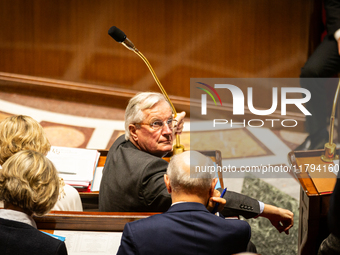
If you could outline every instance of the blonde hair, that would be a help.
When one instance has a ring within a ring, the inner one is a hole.
[[[52,162],[42,154],[34,151],[27,150],[16,153],[12,156],[4,163],[0,172],[0,199],[5,202],[10,203],[39,216],[49,212],[53,207],[57,201],[59,193],[59,178],[56,170]]]
[[[46,155],[49,150],[51,146],[41,125],[31,117],[22,115],[18,115],[9,117],[0,122],[0,166],[10,157],[14,154],[20,151],[25,150],[34,150]]]

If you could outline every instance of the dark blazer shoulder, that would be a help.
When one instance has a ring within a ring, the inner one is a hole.
[[[340,238],[340,172],[338,172],[337,181],[330,200],[330,206],[328,214],[328,223],[330,231],[335,235]]]
[[[65,243],[46,234],[42,232],[30,225],[24,223],[6,219],[0,218],[0,235],[1,239],[0,252],[5,250],[10,254],[49,254],[66,255],[67,253],[66,247]]]
[[[340,27],[340,1],[336,0],[326,0],[324,1],[324,5],[326,12],[326,20],[327,32],[330,34],[334,34]]]
[[[203,204],[187,202],[173,205],[166,213],[158,214],[144,219],[132,222],[126,224],[123,232],[121,244],[117,254],[129,254],[129,252],[134,252],[134,254],[150,254],[153,248],[163,254],[195,254],[199,251],[202,254],[218,254],[222,252],[224,254],[232,254],[245,251],[250,238],[251,231],[248,223],[244,221],[232,219],[224,219],[213,214],[208,211]]]

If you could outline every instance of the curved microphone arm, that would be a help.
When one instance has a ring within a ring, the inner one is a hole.
[[[333,102],[332,113],[330,119],[330,125],[329,142],[325,144],[325,154],[321,156],[321,159],[325,162],[333,162],[334,159],[339,159],[339,155],[336,154],[336,145],[333,141],[334,125],[336,108],[338,97],[340,89],[340,79],[339,81]]]
[[[160,89],[162,93],[165,97],[169,103],[172,109],[175,118],[177,117],[177,113],[175,108],[166,92],[164,88],[160,82],[157,76],[148,60],[146,58],[139,50],[135,49],[134,51],[138,56],[142,58],[142,59],[145,63],[149,69],[155,81]],[[173,153],[176,154],[182,153],[184,150],[184,146],[180,144],[180,137],[177,133],[176,136],[176,143],[173,148]]]
[[[175,118],[177,117],[177,113],[175,108],[170,99],[164,88],[158,78],[156,74],[151,65],[147,59],[134,45],[126,36],[121,30],[114,26],[109,29],[108,34],[114,39],[118,42],[123,44],[125,47],[134,52],[142,59],[149,69],[155,81],[162,93],[169,103],[173,112]],[[183,152],[184,150],[184,146],[180,144],[180,137],[177,133],[176,136],[176,143],[173,147],[173,154],[178,154]]]

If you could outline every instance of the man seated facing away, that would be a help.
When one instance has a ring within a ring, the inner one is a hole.
[[[214,166],[211,159],[195,151],[187,151],[173,157],[164,176],[164,180],[167,190],[171,194],[172,204],[169,210],[165,213],[152,216],[151,217],[126,224],[123,233],[119,250],[117,255],[130,254],[150,255],[155,254],[233,254],[240,252],[246,251],[251,234],[250,226],[247,222],[235,219],[225,219],[215,215],[210,212],[213,208],[215,202],[225,203],[225,199],[213,197],[215,187],[217,180],[214,173],[206,172],[201,172],[195,173],[195,166]]]
[[[45,254],[43,255],[54,254],[63,255],[67,254],[65,243],[39,231],[31,215],[42,215],[50,211],[57,201],[59,193],[59,178],[56,170],[52,163],[43,154],[33,151],[26,150],[17,153],[10,157],[2,166],[0,170],[0,199],[4,201],[4,209],[0,209],[0,254],[13,255],[28,255]]]
[[[125,135],[120,136],[114,143],[108,153],[101,182],[99,196],[99,211],[112,212],[164,212],[168,210],[171,204],[171,198],[162,179],[169,163],[161,158],[172,150],[174,134],[181,133],[185,112],[178,114],[178,121],[174,120],[170,105],[161,93],[139,93],[130,100],[125,113]],[[246,218],[261,216],[268,218],[279,231],[288,234],[288,230],[293,226],[293,213],[288,210],[265,204],[247,196],[227,190],[224,197],[227,201],[222,212],[225,217],[242,215]]]

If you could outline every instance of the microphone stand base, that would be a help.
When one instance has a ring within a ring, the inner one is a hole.
[[[332,144],[326,143],[325,146],[325,154],[321,156],[321,159],[325,162],[333,162],[333,160],[337,160],[339,159],[339,155],[336,154],[336,146],[333,142]]]
[[[184,146],[182,145],[178,145],[180,146],[175,145],[174,147],[173,145],[173,155],[179,154],[184,152]]]

